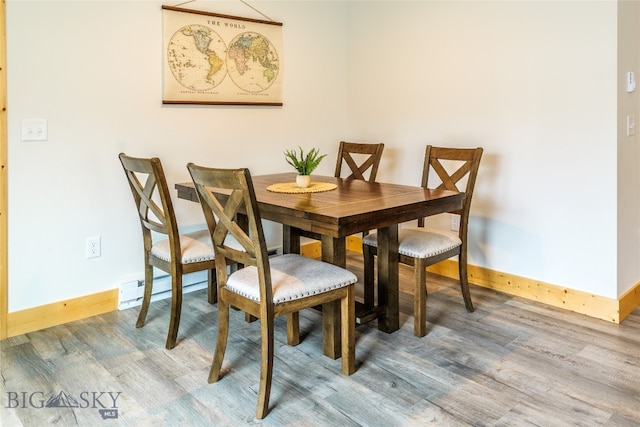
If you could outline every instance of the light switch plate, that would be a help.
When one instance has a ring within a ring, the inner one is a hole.
[[[627,115],[626,132],[627,136],[634,136],[635,134],[635,127],[636,125],[635,120],[633,115]]]
[[[22,141],[47,141],[47,119],[22,119],[22,130],[21,137]]]

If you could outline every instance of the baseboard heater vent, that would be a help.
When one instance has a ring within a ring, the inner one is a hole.
[[[119,289],[119,299],[118,308],[121,310],[141,305],[144,291],[144,279],[134,279],[121,282],[118,287]],[[207,271],[202,271],[188,274],[183,276],[183,294],[207,288]],[[164,275],[154,278],[153,290],[151,302],[171,297],[171,279],[170,275]]]

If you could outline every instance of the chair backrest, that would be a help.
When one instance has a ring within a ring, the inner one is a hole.
[[[273,306],[273,301],[268,253],[257,203],[249,169],[230,169],[208,168],[189,163],[187,166],[197,191],[214,246],[218,284],[224,287],[228,278],[227,265],[237,263],[245,266],[257,266],[260,288],[260,301],[267,306]],[[228,244],[233,239],[226,239],[230,233],[242,247],[243,251]],[[211,188],[222,189],[227,195],[214,194]],[[247,218],[247,224],[239,223],[239,218]]]
[[[466,236],[471,202],[481,158],[483,152],[483,148],[457,148],[435,147],[428,145],[425,154],[421,187],[465,192],[465,197],[462,209],[451,212],[461,216],[459,233],[461,237]],[[438,185],[429,185],[430,176],[439,178]],[[424,222],[420,220],[418,225],[423,226]]]
[[[164,172],[160,159],[156,157],[150,158],[139,158],[128,156],[121,152],[119,158],[121,162],[131,190],[142,227],[145,249],[150,250],[152,244],[151,231],[168,236],[172,250],[180,254],[180,246],[177,223]]]
[[[356,143],[341,141],[339,147],[335,173],[335,177],[340,178],[342,173],[342,167],[343,163],[347,164],[350,174],[345,178],[350,179],[358,179],[371,182],[375,182],[378,169],[384,147],[384,143]],[[369,170],[369,178],[365,178],[366,171]]]

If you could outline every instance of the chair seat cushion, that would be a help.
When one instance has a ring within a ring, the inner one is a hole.
[[[208,230],[201,230],[195,232],[180,234],[180,243],[182,254],[181,260],[183,264],[193,263],[213,260],[215,256],[209,232]],[[151,254],[156,257],[170,263],[171,259],[170,247],[168,239],[158,241],[154,244],[151,250]],[[239,250],[243,250],[242,246],[237,242],[233,236],[229,235],[226,241],[229,246]]]
[[[269,259],[274,304],[298,299],[347,286],[357,282],[357,276],[350,271],[328,263],[295,254],[287,254]],[[249,266],[238,270],[230,275],[227,282],[227,288],[231,291],[255,301],[259,301],[259,285],[257,267]]]
[[[415,258],[428,258],[448,251],[462,245],[462,242],[457,233],[448,232],[440,230],[420,227],[406,227],[399,230],[398,235],[399,246],[398,251],[400,254]],[[377,247],[377,232],[372,232],[363,238],[363,244],[375,247]]]

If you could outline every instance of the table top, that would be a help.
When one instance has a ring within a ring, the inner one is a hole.
[[[270,185],[295,181],[296,172],[252,176],[254,187],[262,218],[301,229],[337,238],[347,236],[362,231],[386,227],[419,218],[460,209],[464,198],[464,193],[445,190],[426,189],[418,186],[410,186],[313,175],[313,181],[335,183],[338,187],[334,190],[314,193],[298,194],[275,193],[267,190]],[[179,198],[198,201],[193,182],[175,184]]]

